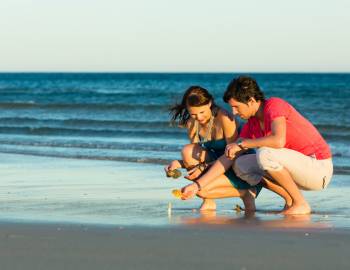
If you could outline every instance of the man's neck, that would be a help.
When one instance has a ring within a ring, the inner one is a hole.
[[[259,121],[263,121],[264,119],[264,112],[263,114],[264,106],[264,102],[261,101],[257,101],[257,104],[258,108],[255,114],[255,116]]]

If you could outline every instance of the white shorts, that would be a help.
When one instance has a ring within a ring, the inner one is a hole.
[[[320,190],[326,188],[332,178],[333,172],[333,166],[332,159],[317,160],[314,156],[307,156],[299,152],[285,148],[276,148],[262,147],[258,149],[256,154],[251,154],[243,155],[237,158],[233,167],[237,176],[251,185],[255,185],[260,182],[266,171],[278,171],[284,168],[288,170],[296,184],[303,190]]]

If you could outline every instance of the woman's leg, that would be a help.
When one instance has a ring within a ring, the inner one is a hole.
[[[181,151],[182,159],[186,168],[191,168],[203,162],[209,162],[210,158],[207,152],[207,151],[197,144],[186,144]]]
[[[214,199],[234,197],[239,197],[243,200],[246,211],[255,211],[255,194],[247,190],[239,190],[232,186],[231,182],[229,180],[225,175],[221,175],[221,176],[217,178],[206,186],[205,188],[198,192],[197,195],[202,198],[210,199]],[[215,210],[212,204],[208,203],[203,203],[200,210]]]
[[[182,159],[187,170],[188,170],[194,167],[200,163],[206,162],[210,162],[210,158],[206,150],[201,147],[197,144],[188,144],[183,147],[181,154],[182,154]],[[200,210],[215,210],[216,208],[216,204],[214,200],[209,198],[202,198],[203,200]]]

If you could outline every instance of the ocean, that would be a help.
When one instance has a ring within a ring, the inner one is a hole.
[[[179,159],[182,146],[188,142],[186,130],[170,125],[169,107],[180,100],[183,93],[190,85],[199,85],[209,90],[219,105],[230,109],[222,100],[223,92],[231,79],[240,74],[217,73],[0,73],[0,153],[9,154],[11,162],[3,160],[3,168],[9,168],[8,163],[15,164],[14,154],[26,155],[28,158],[53,157],[81,160],[99,160],[111,162],[126,162],[131,167],[145,164],[148,171],[153,167],[161,173],[163,165],[174,159]],[[335,170],[335,180],[331,182],[329,197],[332,202],[323,203],[324,209],[330,211],[339,204],[338,199],[347,200],[340,203],[347,205],[338,214],[347,216],[346,224],[350,227],[349,216],[349,201],[341,190],[349,189],[350,161],[350,74],[265,74],[248,74],[256,78],[267,97],[277,96],[285,99],[314,124],[330,145],[332,150]],[[0,208],[0,213],[5,215],[11,213],[29,213],[34,206],[27,204],[18,210],[18,201],[24,202],[19,192],[14,198],[6,194],[6,186],[2,186],[0,200],[12,203],[12,208],[8,206]],[[152,188],[164,191],[162,184],[152,182]],[[311,195],[311,201],[318,205],[320,201],[318,195]],[[272,203],[262,200],[262,206],[270,207]],[[132,188],[137,188],[138,182],[129,182]],[[148,186],[143,183],[138,189],[146,190]],[[167,193],[169,193],[170,185],[166,183]],[[105,217],[106,221],[112,212],[108,212]],[[10,182],[14,193],[18,191]],[[100,198],[107,195],[103,192]],[[40,186],[46,181],[42,179]]]
[[[0,152],[45,156],[125,161],[164,164],[170,160],[178,158],[180,149],[187,142],[186,131],[170,125],[169,107],[180,100],[183,93],[191,85],[201,85],[213,93],[217,104],[229,109],[222,99],[222,95],[228,83],[236,74],[208,74],[104,73],[20,73],[14,74],[0,73]],[[257,79],[267,97],[277,96],[287,100],[316,126],[331,146],[333,153],[336,173],[350,174],[350,74],[250,74]]]

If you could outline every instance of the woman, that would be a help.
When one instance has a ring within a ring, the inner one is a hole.
[[[196,194],[204,200],[199,210],[216,210],[215,198],[239,197],[243,200],[246,211],[255,211],[255,197],[262,187],[256,188],[251,186],[237,177],[231,169],[218,177],[202,190],[196,180],[211,164],[224,154],[226,145],[234,142],[238,135],[236,122],[233,116],[226,111],[215,104],[213,98],[206,89],[199,86],[191,86],[185,93],[180,104],[178,104],[171,108],[172,120],[174,122],[178,121],[179,126],[186,127],[188,131],[188,136],[191,143],[184,146],[182,150],[182,160],[175,160],[165,167],[165,171],[168,172],[180,168],[186,168],[188,171],[188,175],[184,177],[192,181],[197,184],[200,191]]]

